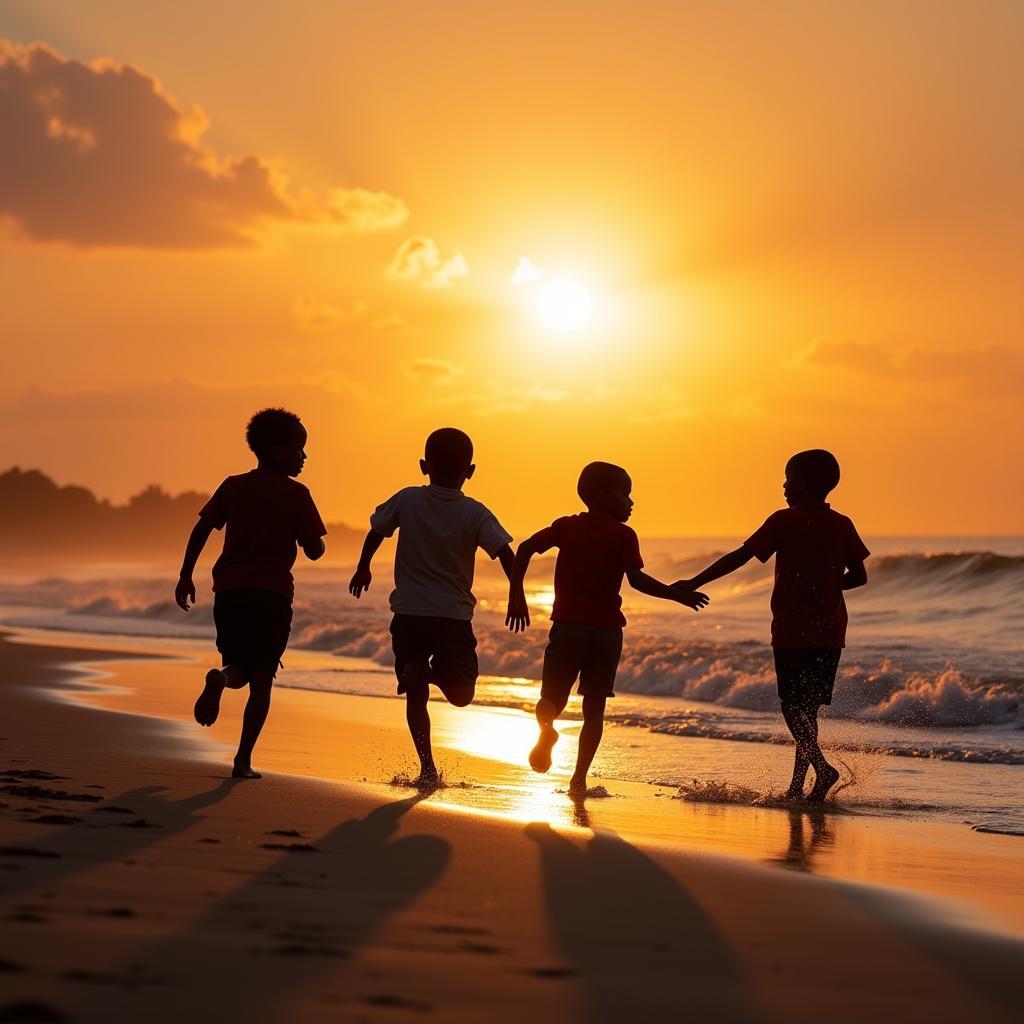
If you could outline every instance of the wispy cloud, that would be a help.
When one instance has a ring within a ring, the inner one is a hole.
[[[448,360],[431,357],[425,357],[414,360],[408,368],[409,376],[415,380],[437,386],[443,386],[451,383],[464,372],[462,367]]]
[[[339,326],[349,324],[364,325],[374,331],[385,333],[402,329],[408,325],[406,320],[394,310],[376,311],[364,300],[356,299],[346,304],[336,305],[324,301],[309,293],[296,299],[292,306],[292,317],[294,329],[302,333],[313,333],[324,332]]]
[[[442,289],[450,287],[459,279],[468,276],[469,268],[461,253],[456,252],[450,259],[444,259],[436,242],[424,235],[403,240],[386,272],[392,279],[417,283],[425,289]]]

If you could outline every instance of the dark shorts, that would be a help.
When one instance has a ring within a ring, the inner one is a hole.
[[[623,628],[564,622],[554,622],[551,628],[544,657],[541,695],[561,710],[567,701],[578,676],[579,682],[578,693],[585,696],[614,697],[614,683],[623,643]]]
[[[395,614],[390,625],[396,674],[400,679],[406,664],[417,663],[427,666],[430,681],[446,695],[457,690],[464,701],[467,690],[473,695],[479,670],[476,648],[477,643],[470,621],[440,617]]]
[[[273,677],[276,673],[289,639],[292,616],[292,605],[282,594],[264,589],[233,589],[216,592],[214,599],[213,613],[217,636],[216,643],[224,665],[235,665],[249,672],[269,673]]]
[[[842,652],[841,648],[773,648],[779,698],[784,703],[804,705],[831,705],[835,679]]]

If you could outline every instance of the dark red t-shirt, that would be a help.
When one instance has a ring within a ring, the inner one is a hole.
[[[775,582],[771,600],[773,646],[792,648],[819,647],[844,647],[848,616],[841,584],[845,569],[863,562],[870,554],[850,519],[836,512],[825,502],[802,502],[772,514],[744,544],[762,563],[775,554]]]
[[[586,512],[560,518],[530,538],[539,553],[558,546],[554,578],[554,602],[551,617],[552,621],[605,626],[624,626],[626,621],[621,611],[620,589],[625,570],[643,566],[637,535],[630,527],[603,512]]]
[[[198,514],[216,529],[226,528],[223,550],[213,568],[213,591],[249,588],[273,590],[291,600],[295,591],[291,570],[297,556],[297,544],[310,545],[327,532],[308,489],[301,483],[281,473],[257,469],[244,474],[227,477]]]

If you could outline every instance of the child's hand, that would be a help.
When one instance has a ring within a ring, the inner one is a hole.
[[[530,624],[530,619],[528,607],[524,591],[520,590],[510,594],[507,613],[505,623],[511,631],[517,633],[526,629]]]
[[[364,591],[368,590],[373,578],[369,568],[361,566],[357,568],[350,581],[349,587],[349,591],[351,595],[358,599]]]
[[[710,602],[706,594],[694,590],[688,580],[680,580],[670,586],[676,601],[696,611],[700,610]]]
[[[189,611],[189,600],[194,606],[196,599],[196,591],[194,583],[191,577],[179,577],[175,590],[175,601],[180,608],[185,611]]]

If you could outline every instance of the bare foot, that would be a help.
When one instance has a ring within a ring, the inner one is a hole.
[[[424,664],[410,663],[403,667],[398,683],[397,691],[399,695],[414,691],[424,685],[429,685],[429,670]]]
[[[232,774],[232,778],[245,779],[258,779],[262,778],[261,773],[257,772],[249,765],[241,765],[236,762],[233,767]]]
[[[579,780],[574,777],[570,781],[568,789],[568,794],[571,800],[583,800],[587,794],[587,787],[586,780]]]
[[[827,768],[817,774],[816,783],[806,798],[808,803],[820,803],[824,801],[828,793],[840,778],[840,773],[833,766],[827,766]]]
[[[436,768],[432,766],[430,767],[421,769],[420,775],[410,783],[421,792],[428,793],[433,792],[442,787],[440,775]]]
[[[204,688],[194,705],[194,717],[198,724],[207,727],[215,723],[218,717],[221,697],[225,684],[224,675],[220,670],[215,668],[208,671],[206,675]]]
[[[529,763],[534,772],[545,773],[550,769],[552,761],[552,750],[559,737],[558,732],[550,725],[542,725],[540,735],[536,745],[531,751],[529,757]]]

